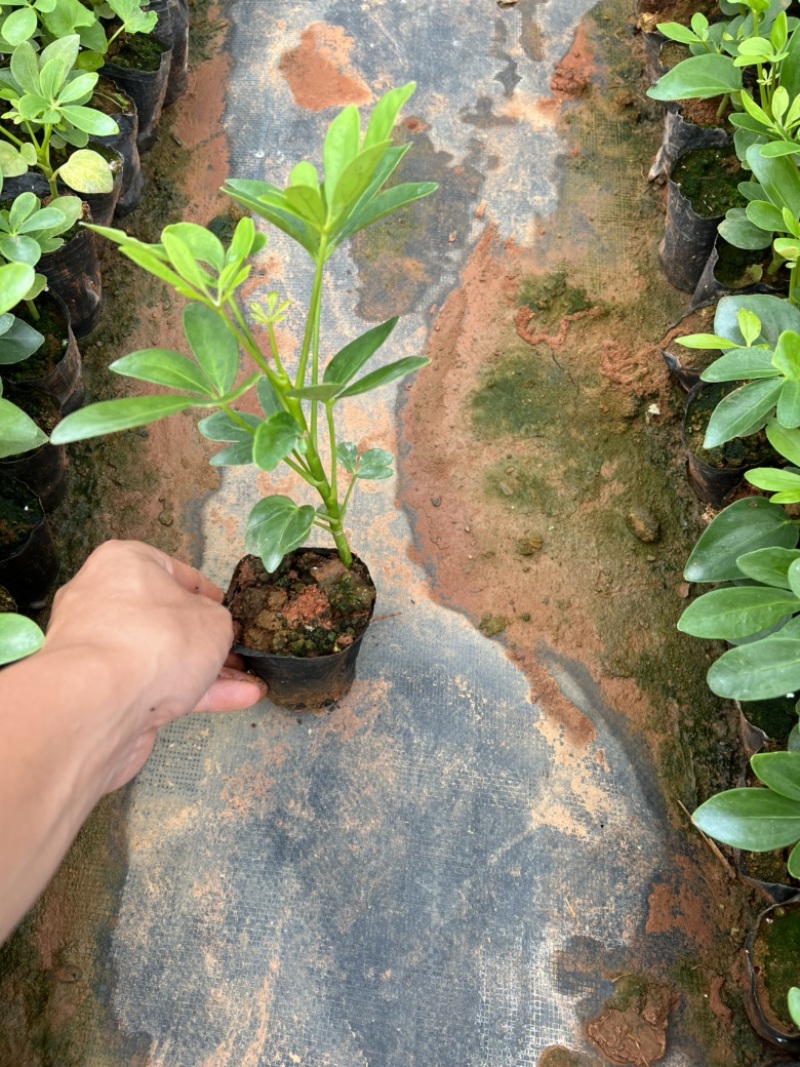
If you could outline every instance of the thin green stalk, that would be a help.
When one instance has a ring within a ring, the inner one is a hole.
[[[798,261],[795,261],[790,270],[789,291],[789,301],[796,306],[800,306],[800,294],[797,293],[796,284],[797,286]]]
[[[38,321],[40,317],[38,310],[35,305],[35,301],[26,299],[25,303],[32,318]]]
[[[280,374],[284,376],[288,381],[289,379],[281,360],[279,354],[275,332],[273,323],[268,323],[268,333],[271,351],[273,359]]]
[[[308,314],[295,383],[296,388],[302,387],[305,383],[307,367],[314,331],[318,329],[319,319],[319,307],[321,303],[321,292],[325,260],[326,238],[323,233],[320,240],[320,247],[315,267],[315,272]]]
[[[338,460],[333,413],[333,403],[328,401],[325,405],[329,440],[329,444],[331,455],[331,471],[329,481],[332,495],[338,502],[338,472],[337,474]]]

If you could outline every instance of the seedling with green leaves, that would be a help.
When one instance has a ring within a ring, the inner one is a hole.
[[[91,99],[99,74],[80,70],[76,67],[80,46],[80,37],[74,34],[53,42],[38,54],[30,41],[23,41],[14,49],[9,67],[0,69],[0,98],[12,106],[1,116],[7,123],[0,127],[0,133],[6,140],[0,162],[5,175],[23,174],[31,167],[38,169],[48,182],[52,196],[57,196],[59,178],[77,192],[86,194],[108,192],[113,188],[113,174],[107,161],[97,152],[87,147],[90,135],[103,136],[117,134],[118,126],[111,117],[85,104]],[[63,163],[57,164],[54,152],[73,148]],[[8,127],[11,123],[19,130],[15,134]]]
[[[297,364],[289,369],[279,351],[275,328],[287,311],[274,292],[251,308],[253,321],[264,329],[268,339],[262,352],[237,297],[252,268],[251,258],[266,244],[250,218],[240,219],[227,250],[211,231],[185,222],[166,227],[157,244],[147,244],[114,229],[94,228],[116,243],[128,258],[167,283],[189,302],[183,313],[184,332],[193,358],[165,349],[151,349],[130,354],[110,365],[115,372],[174,390],[171,394],[105,401],[71,414],[55,429],[51,440],[64,443],[143,425],[191,407],[208,413],[198,426],[204,437],[227,446],[211,460],[218,466],[250,464],[269,472],[283,462],[319,495],[321,506],[299,505],[285,495],[268,496],[257,503],[248,519],[246,549],[259,554],[267,571],[274,571],[285,554],[303,544],[314,526],[331,535],[344,566],[351,567],[352,557],[343,523],[356,481],[390,477],[392,456],[380,448],[360,452],[354,443],[338,439],[335,415],[341,402],[395,381],[427,364],[425,357],[409,356],[360,374],[393,332],[398,320],[393,317],[354,339],[327,360],[321,326],[324,269],[333,252],[348,238],[373,223],[432,193],[437,186],[430,182],[386,185],[409,147],[392,144],[391,134],[397,115],[415,88],[411,84],[388,92],[377,102],[364,133],[357,108],[344,108],[327,129],[323,150],[324,182],[310,162],[297,163],[285,190],[261,181],[228,181],[223,191],[294,239],[310,256],[315,271]],[[261,411],[258,416],[238,409],[238,400],[255,388]],[[248,362],[244,378],[238,378],[241,351]],[[345,489],[340,475],[350,476]]]

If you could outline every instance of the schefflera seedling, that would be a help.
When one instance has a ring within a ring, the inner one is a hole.
[[[65,443],[141,426],[192,407],[207,413],[198,427],[205,437],[226,446],[210,460],[216,466],[251,464],[270,472],[283,462],[318,494],[320,505],[298,504],[286,495],[268,495],[254,506],[247,523],[246,550],[259,555],[267,571],[273,572],[286,554],[303,544],[314,526],[330,534],[344,567],[352,566],[352,553],[342,524],[357,480],[390,477],[392,454],[376,447],[360,454],[355,443],[338,439],[336,413],[342,400],[370,392],[419,369],[430,361],[420,356],[408,356],[362,374],[366,366],[390,336],[398,321],[395,316],[355,338],[324,363],[325,345],[320,331],[324,268],[339,245],[366,227],[435,191],[435,182],[387,184],[410,145],[393,144],[391,133],[400,110],[416,88],[413,83],[387,92],[376,104],[363,134],[358,108],[347,106],[329,125],[323,147],[324,181],[310,162],[297,163],[284,190],[264,181],[229,180],[222,191],[288,235],[313,261],[314,275],[296,367],[287,368],[278,350],[275,328],[288,309],[275,293],[250,308],[251,320],[266,329],[268,343],[262,351],[241,306],[239,294],[266,239],[247,216],[239,221],[227,249],[210,230],[184,221],[165,228],[158,243],[146,244],[114,228],[93,228],[118,244],[125,255],[188,299],[182,326],[192,356],[160,348],[133,352],[110,365],[115,372],[173,390],[167,395],[133,397],[96,403],[65,418],[52,433],[53,443]],[[255,388],[260,409],[258,416],[238,409],[238,401]],[[240,353],[244,353],[244,377],[240,376]]]

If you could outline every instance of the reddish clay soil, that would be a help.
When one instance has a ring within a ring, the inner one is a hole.
[[[307,27],[301,35],[301,44],[296,48],[285,52],[281,58],[279,68],[291,91],[296,104],[305,110],[320,111],[332,107],[344,107],[350,104],[365,105],[374,98],[366,82],[351,69],[350,60],[354,42],[340,27],[323,23],[316,23]]]

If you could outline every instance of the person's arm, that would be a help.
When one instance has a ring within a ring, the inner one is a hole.
[[[139,771],[152,750],[159,727],[187,712],[232,710],[251,706],[266,695],[262,682],[223,664],[228,660],[233,630],[229,613],[220,603],[222,593],[196,570],[138,542],[109,542],[94,552],[76,576],[57,593],[44,647],[32,657],[0,672],[0,942],[9,933],[49,881],[91,809],[102,795],[123,785]]]

